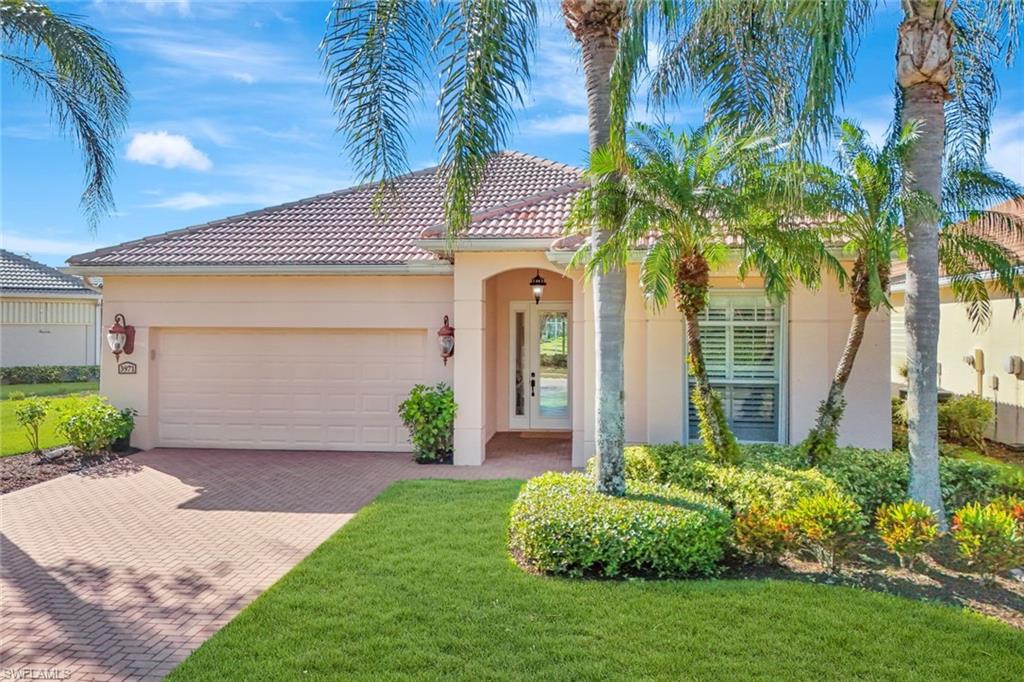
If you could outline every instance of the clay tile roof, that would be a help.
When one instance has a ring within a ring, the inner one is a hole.
[[[385,201],[382,214],[373,210],[377,186],[369,184],[272,207],[71,257],[68,262],[74,265],[354,265],[397,264],[438,259],[436,255],[415,245],[424,229],[443,223],[443,192],[433,167],[396,178],[394,198]],[[496,154],[489,163],[472,207],[474,214],[487,215],[495,209],[504,209],[580,181],[580,169],[518,152],[508,151]],[[508,237],[556,236],[562,232],[557,210],[537,206],[534,219],[525,217],[530,209],[522,208],[519,224],[485,221],[479,229]]]
[[[80,278],[69,275],[25,257],[0,249],[0,290],[4,293],[30,292],[35,293],[51,293],[65,295],[96,295],[97,292],[85,285]]]
[[[571,211],[572,204],[584,183],[577,181],[493,208],[474,213],[470,225],[460,237],[469,239],[510,238],[538,239],[545,238],[556,239],[564,234],[564,226]],[[445,237],[445,225],[439,224],[423,230],[422,239],[440,239]]]
[[[979,232],[1008,249],[1016,258],[1018,262],[1024,263],[1024,234],[1018,231],[1015,235],[1004,231],[995,231],[990,228],[972,225],[968,222],[963,222],[946,229],[971,229]],[[1024,218],[1024,196],[993,205],[989,210]],[[893,262],[891,273],[891,282],[897,284],[905,281],[906,273],[906,260]],[[940,275],[945,272],[940,269]]]

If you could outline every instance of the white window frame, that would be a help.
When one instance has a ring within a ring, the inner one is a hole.
[[[789,379],[788,314],[789,302],[788,298],[778,306],[779,351],[778,402],[778,429],[776,441],[754,441],[740,440],[741,443],[775,442],[781,444],[788,444],[789,400]],[[681,443],[697,442],[690,438],[690,376],[686,361],[688,354],[688,342],[685,328],[686,322],[683,318],[683,360],[684,366],[683,397],[683,425]],[[763,290],[730,288],[728,289],[712,289],[710,294],[711,298],[761,296],[768,300]],[[755,379],[733,380],[724,380],[718,379],[711,382],[720,384],[751,385],[757,384],[771,385],[775,382]],[[722,323],[701,321],[701,325],[718,326]],[[769,326],[766,322],[762,326]]]

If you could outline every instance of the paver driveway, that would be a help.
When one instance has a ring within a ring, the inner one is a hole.
[[[0,679],[44,675],[69,680],[156,679],[166,673],[396,479],[426,477],[475,478],[525,477],[569,465],[568,444],[508,440],[509,447],[482,467],[418,466],[405,455],[377,454],[188,450],[156,450],[142,453],[84,475],[66,476],[0,497],[0,574],[3,590],[0,599]]]

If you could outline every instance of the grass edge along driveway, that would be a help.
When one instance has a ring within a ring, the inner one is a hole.
[[[574,581],[526,575],[508,558],[504,543],[507,514],[521,484],[518,480],[463,482],[439,480],[395,483],[171,673],[169,680],[280,679],[559,679],[781,679],[1018,680],[1024,677],[1024,635],[1008,626],[967,611],[859,590],[781,581]]]

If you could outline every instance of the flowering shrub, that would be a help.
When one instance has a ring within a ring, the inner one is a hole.
[[[56,429],[73,446],[84,454],[92,455],[108,450],[115,441],[130,434],[134,424],[134,410],[119,411],[100,395],[90,395],[77,398],[63,408]]]
[[[961,556],[980,572],[987,581],[991,581],[996,573],[1011,568],[1024,560],[1024,535],[1013,514],[1004,504],[997,502],[983,506],[977,503],[969,503],[955,513],[951,527],[951,532]]]
[[[796,538],[796,534],[792,526],[781,513],[774,512],[764,503],[755,503],[745,511],[737,513],[733,523],[735,548],[742,556],[758,563],[774,563],[787,551],[792,548]]]
[[[415,453],[416,462],[439,462],[453,454],[454,422],[457,409],[452,389],[443,382],[433,386],[418,384],[411,390],[408,398],[399,405],[399,415],[408,430]]]
[[[934,541],[938,534],[938,524],[934,514],[928,506],[916,501],[909,500],[899,504],[885,505],[879,508],[876,517],[876,528],[882,540],[891,551],[897,554],[901,566],[911,568],[916,557],[922,553],[926,547]]]
[[[618,497],[597,493],[586,474],[551,472],[527,481],[512,508],[508,538],[510,550],[523,563],[545,573],[575,576],[594,574],[608,577],[633,575],[680,576],[713,574],[730,536],[730,518],[726,511],[707,497],[672,486],[627,481],[627,495]]]
[[[794,526],[801,543],[812,552],[821,565],[827,570],[834,570],[846,550],[859,536],[865,524],[865,519],[856,501],[848,495],[841,493],[828,492],[801,498],[786,515],[786,521]]]

